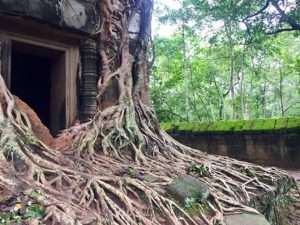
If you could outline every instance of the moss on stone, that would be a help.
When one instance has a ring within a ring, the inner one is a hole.
[[[260,120],[256,120],[252,125],[253,125],[251,131],[259,131],[264,132],[273,131],[275,127],[275,121],[277,120],[273,119],[258,119]]]
[[[232,123],[231,125],[230,121],[226,122],[228,121],[220,121],[217,123],[212,123],[215,125],[211,127],[210,131],[216,131],[220,132],[227,131],[231,131],[233,128]]]
[[[247,132],[251,133],[256,132],[261,133],[272,133],[281,132],[296,131],[294,130],[300,131],[300,118],[294,117],[296,118],[282,118],[268,119],[246,120],[227,121],[207,122],[187,122],[165,123],[161,123],[161,128],[167,132],[171,133],[174,132],[181,132],[204,133],[247,133]]]
[[[287,120],[287,124],[286,129],[299,129],[300,127],[300,120],[297,118],[288,118]]]
[[[161,123],[160,125],[161,129],[167,132],[173,132],[174,128],[174,124],[170,123],[171,122],[167,122],[165,123]]]
[[[233,128],[235,132],[239,132],[244,130],[244,127],[247,122],[248,121],[242,120],[238,121],[234,121],[233,126]]]
[[[253,120],[244,120],[244,122],[242,130],[247,131],[251,131],[253,126],[254,126],[255,121]]]
[[[196,132],[199,130],[207,131],[208,128],[210,124],[209,122],[196,122],[198,123],[194,123],[194,127],[193,131]]]
[[[255,130],[260,131],[264,130],[264,127],[265,121],[261,119],[259,119],[254,122],[256,123],[253,123],[253,125],[251,129],[251,130]]]
[[[276,130],[280,129],[282,130],[286,129],[287,125],[288,118],[278,118],[277,120],[276,118],[275,124],[275,128]],[[298,120],[300,119],[298,118],[297,118]]]

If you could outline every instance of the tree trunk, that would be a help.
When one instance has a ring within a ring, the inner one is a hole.
[[[282,72],[283,73],[281,69],[279,71],[280,78],[279,83],[279,90],[280,104],[280,108],[281,116],[284,117],[285,113],[283,99],[283,76]]]
[[[229,71],[230,81],[229,86],[230,84],[229,91],[230,89],[231,107],[231,119],[235,119],[236,115],[235,108],[235,94],[234,73],[234,62],[235,58],[234,51],[234,44],[232,38],[232,25],[230,21],[227,25],[228,27],[226,32],[229,44]]]
[[[266,116],[266,90],[267,86],[265,78],[264,80],[263,86],[262,99],[262,115],[264,119]]]
[[[240,119],[244,119],[245,117],[245,103],[244,88],[244,73],[242,70],[241,74],[240,85],[240,96],[241,102],[240,100],[241,111],[241,115]]]
[[[190,119],[190,110],[189,103],[190,105],[189,98],[189,79],[187,61],[187,56],[186,39],[186,22],[184,17],[182,27],[182,41],[183,59],[183,73],[184,79],[185,97],[185,106],[186,120],[189,121]]]

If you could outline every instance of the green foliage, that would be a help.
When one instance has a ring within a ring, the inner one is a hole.
[[[135,176],[137,172],[133,167],[129,166],[127,169],[127,173],[130,177],[134,177]]]
[[[23,217],[23,218],[27,219],[34,218],[41,218],[45,216],[45,212],[42,206],[38,204],[34,204],[30,205],[26,210],[26,212]]]
[[[29,195],[31,198],[36,199],[37,199],[42,196],[41,191],[39,190],[33,190]]]
[[[21,193],[18,195],[10,198],[3,202],[0,202],[1,211],[0,214],[0,224],[6,225],[15,224],[24,224],[32,219],[37,219],[45,217],[45,210],[43,206],[39,202],[43,197],[43,196],[40,190],[29,190],[25,193]]]
[[[15,213],[7,213],[5,214],[0,216],[0,224],[8,225],[14,223],[20,223],[22,220],[21,216],[20,216]]]
[[[266,32],[271,32],[283,28],[274,22],[268,26],[263,26],[268,16],[264,10],[264,18],[258,17],[251,23],[242,19],[260,9],[264,1],[250,1],[218,0],[214,1],[182,0],[180,7],[170,9],[166,8],[160,9],[159,16],[162,24],[169,23],[178,29],[172,36],[166,37],[155,36],[154,40],[156,52],[156,61],[152,71],[151,84],[151,93],[154,106],[161,122],[179,122],[229,120],[300,116],[300,37],[291,33],[282,33],[276,36],[265,35]],[[297,16],[296,12],[299,8],[290,8],[289,15]],[[211,130],[220,129],[209,126]],[[246,30],[245,22],[250,30]],[[259,126],[266,127],[267,123]]]
[[[189,209],[191,209],[197,201],[197,199],[192,197],[188,198],[186,198],[185,201],[184,208]]]
[[[187,198],[186,201],[186,203],[184,207],[189,214],[195,216],[200,214],[201,213],[206,214],[204,215],[208,215],[213,212],[212,211],[207,202],[200,202],[196,199],[194,198]]]
[[[45,216],[45,212],[43,207],[37,203],[23,206],[22,203],[17,203],[15,208],[10,212],[2,213],[0,213],[0,224],[7,225],[13,224],[15,223],[19,224],[26,220],[36,218],[41,218]],[[23,212],[20,212],[20,210],[23,210]]]
[[[198,175],[199,177],[203,177],[211,175],[210,174],[209,169],[208,167],[204,165],[192,164],[188,169],[188,173],[194,173]]]

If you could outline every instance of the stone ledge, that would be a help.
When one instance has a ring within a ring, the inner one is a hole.
[[[282,118],[268,119],[246,120],[227,121],[205,122],[183,122],[165,123],[161,123],[161,128],[169,133],[209,133],[245,133],[283,133],[300,132],[300,117],[295,117],[293,118]]]
[[[58,0],[54,0],[50,1],[46,0],[0,0],[0,15],[4,16],[19,17],[36,21],[56,26],[58,28],[68,28],[74,31],[80,32],[88,34],[93,34],[96,30],[99,20],[98,22],[99,17],[98,12],[96,9],[96,1],[70,0],[66,2]]]

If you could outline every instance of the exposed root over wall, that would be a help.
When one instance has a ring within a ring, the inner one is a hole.
[[[39,139],[47,145],[50,146],[53,144],[54,139],[49,130],[41,121],[37,114],[24,102],[19,98],[16,96],[14,96],[15,101],[15,105],[18,110],[21,111],[27,115],[29,121],[30,121],[32,128],[32,130],[37,137]]]
[[[149,71],[149,37],[152,3],[146,0],[134,1],[101,1],[102,24],[99,33],[99,49],[102,67],[101,78],[98,85],[99,91],[99,104],[112,79],[117,81],[119,90],[118,103],[105,109],[99,105],[99,109],[92,121],[69,128],[62,134],[70,144],[63,146],[63,150],[50,148],[33,133],[31,124],[27,116],[17,108],[14,99],[5,86],[2,78],[0,78],[0,96],[1,100],[0,115],[0,143],[1,149],[0,186],[3,192],[11,193],[12,197],[18,193],[28,193],[38,189],[42,197],[38,200],[45,208],[46,215],[42,219],[44,224],[63,225],[96,224],[133,225],[178,225],[195,224],[220,225],[225,224],[224,215],[242,212],[258,213],[257,209],[266,214],[277,210],[276,204],[272,207],[259,199],[270,196],[284,195],[295,186],[294,180],[285,173],[274,168],[266,168],[220,156],[209,155],[182,145],[160,130],[154,112],[147,104],[147,99],[143,90],[147,83]],[[187,173],[204,182],[209,188],[210,195],[204,204],[196,202],[196,211],[190,212],[165,191],[174,178]],[[139,16],[139,28],[135,39],[131,39],[128,29],[135,15]],[[201,165],[206,171],[204,175],[190,170],[192,165]],[[280,222],[270,217],[274,225]]]

